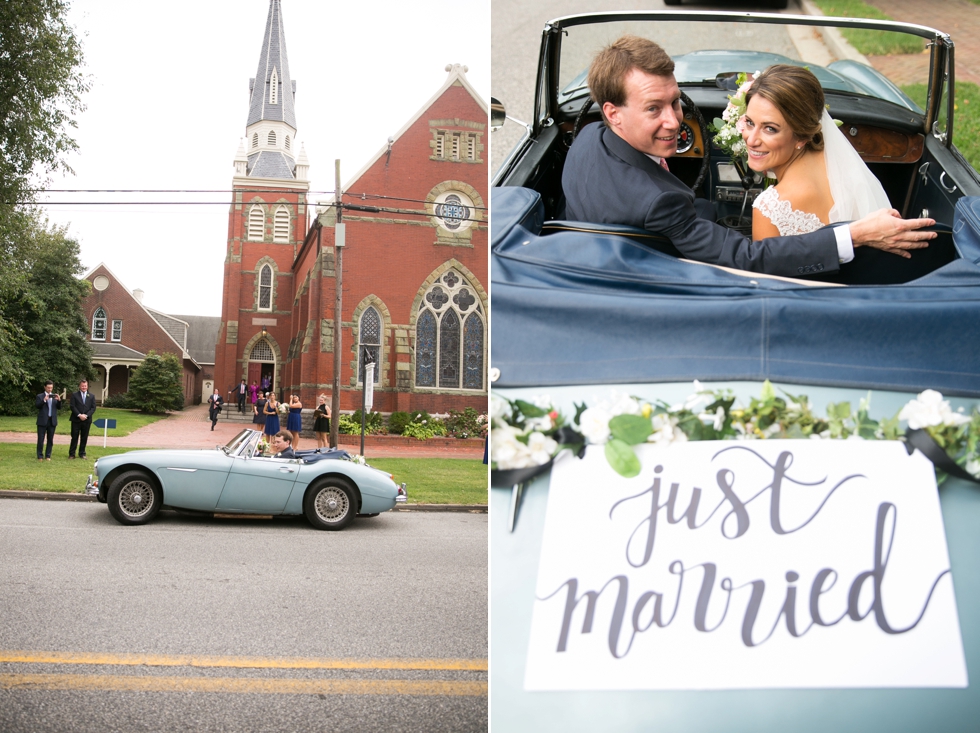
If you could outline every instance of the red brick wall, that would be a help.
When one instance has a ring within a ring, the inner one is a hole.
[[[387,310],[382,341],[382,366],[387,384],[375,386],[374,409],[380,411],[423,409],[433,414],[471,406],[483,412],[487,409],[487,391],[396,390],[396,362],[409,363],[412,354],[395,354],[395,329],[411,331],[413,303],[425,281],[438,268],[452,259],[472,275],[475,290],[484,293],[488,285],[487,215],[484,209],[465,247],[437,243],[437,230],[429,217],[400,213],[346,212],[347,246],[344,252],[341,379],[341,408],[359,409],[362,392],[351,384],[355,359],[353,322],[355,311],[368,295],[377,297]],[[262,329],[251,325],[252,317],[275,317],[278,323],[267,331],[278,345],[284,362],[279,369],[280,387],[287,393],[299,393],[305,406],[313,407],[318,393],[331,393],[334,353],[320,349],[321,320],[333,323],[336,281],[316,267],[319,250],[324,250],[325,270],[332,268],[334,228],[327,226],[318,231],[315,225],[306,232],[296,231],[296,245],[246,242],[244,235],[248,206],[231,206],[222,321],[239,320],[237,345],[226,344],[226,325],[219,336],[215,373],[218,387],[226,390],[241,378],[243,353],[250,338]],[[476,206],[488,206],[489,138],[486,113],[464,87],[450,86],[393,144],[390,156],[384,155],[348,186],[345,203],[421,211],[430,192],[445,181],[463,181],[475,190]],[[478,162],[432,160],[432,120],[440,120],[439,128],[479,133]],[[277,277],[275,314],[255,313],[255,265],[262,256],[274,257],[281,273],[292,273],[292,278]],[[244,192],[243,203],[258,195],[265,200],[300,200],[300,192],[264,194]],[[304,353],[303,342],[312,320],[311,340]],[[289,345],[295,338],[297,345],[289,359]]]

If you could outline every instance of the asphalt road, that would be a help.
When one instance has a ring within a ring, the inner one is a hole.
[[[785,11],[777,11],[763,2],[740,1],[722,2],[707,0],[688,0],[680,7],[667,8],[660,0],[540,0],[530,3],[519,0],[493,0],[491,7],[491,34],[492,96],[503,102],[509,115],[524,122],[531,121],[538,57],[542,30],[546,22],[557,17],[607,10],[714,10],[801,13],[799,6],[792,0]],[[525,129],[511,120],[492,135],[491,169],[494,173],[522,136]],[[730,48],[732,39],[722,36],[714,39],[699,37],[702,47]]]
[[[0,731],[247,731],[316,730],[478,731],[487,729],[487,515],[400,513],[359,520],[341,533],[317,532],[301,519],[231,520],[186,518],[167,510],[148,526],[129,528],[116,524],[102,504],[0,499]]]

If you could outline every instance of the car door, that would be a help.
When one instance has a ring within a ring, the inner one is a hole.
[[[157,471],[164,488],[164,503],[169,506],[200,511],[213,511],[221,494],[234,459],[221,451],[173,451],[174,455],[164,458]]]
[[[235,457],[225,485],[218,501],[216,509],[222,511],[258,513],[282,513],[299,472],[301,463],[294,459],[286,459],[257,457]]]

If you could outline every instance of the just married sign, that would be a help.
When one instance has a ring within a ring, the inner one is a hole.
[[[638,448],[643,471],[629,480],[612,471],[601,449],[591,446],[583,459],[566,458],[553,465],[524,685],[527,690],[914,687],[966,687],[967,675],[933,464],[917,452],[910,456],[898,442],[772,440],[745,442],[699,442]]]

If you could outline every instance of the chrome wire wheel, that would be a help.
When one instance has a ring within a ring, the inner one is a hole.
[[[132,480],[125,484],[120,491],[118,502],[120,508],[124,514],[135,519],[143,517],[153,509],[154,503],[154,491],[147,481],[140,480]]]
[[[338,487],[330,486],[322,489],[317,493],[314,502],[314,507],[317,515],[324,523],[335,523],[343,519],[350,510],[350,501],[346,492]]]

